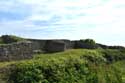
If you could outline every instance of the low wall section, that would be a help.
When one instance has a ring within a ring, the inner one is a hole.
[[[28,41],[24,41],[10,44],[2,45],[0,45],[0,61],[4,61],[17,60],[24,59],[28,59],[33,57],[33,54],[38,53],[45,52],[49,53],[50,52],[59,52],[64,51],[68,49],[79,48],[87,48],[88,44],[86,47],[86,44],[84,44],[78,41],[62,40],[40,40],[32,39],[28,39]]]
[[[32,43],[28,41],[24,41],[26,42],[21,42],[10,44],[4,45],[0,45],[0,61],[7,61],[14,60],[27,59],[32,58],[33,52],[32,47]]]

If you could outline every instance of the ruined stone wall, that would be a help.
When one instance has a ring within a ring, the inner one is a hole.
[[[43,40],[31,39],[27,39],[32,42],[32,48],[34,53],[36,53],[44,51],[45,49],[46,44],[47,40]]]
[[[74,48],[75,42],[68,40],[60,40],[62,39],[58,40],[54,39],[56,40],[39,40],[33,39],[29,39],[29,42],[30,40],[33,44],[33,48],[35,52],[42,50],[42,51],[51,52],[55,52],[64,51],[65,50]]]
[[[66,50],[66,46],[64,42],[65,41],[53,40],[49,40],[46,42],[45,51],[48,52],[58,52],[65,51]]]
[[[75,47],[75,42],[73,41],[67,40],[63,40],[66,46],[66,50],[70,49],[74,49]]]
[[[28,41],[19,42],[10,44],[2,45],[0,45],[0,61],[5,61],[16,60],[25,59],[32,58],[33,54],[37,53],[48,52],[60,52],[64,51],[68,49],[72,49],[75,48],[76,44],[78,46],[76,43],[76,41],[64,40],[40,40],[32,39],[28,39]]]
[[[0,61],[9,61],[14,60],[27,59],[32,58],[33,54],[32,45],[32,43],[28,41],[23,42],[25,41],[21,42],[11,44],[1,45],[0,46]]]

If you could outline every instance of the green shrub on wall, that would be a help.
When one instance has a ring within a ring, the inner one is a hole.
[[[89,43],[87,44],[95,45],[97,43],[92,39],[86,39],[82,41],[85,43]]]
[[[0,40],[1,40],[2,43],[6,44],[16,42],[24,40],[24,39],[16,36],[10,35],[2,35]]]
[[[80,40],[80,42],[81,46],[78,46],[78,48],[81,47],[82,48],[93,49],[97,48],[96,42],[92,39],[86,39],[84,40]]]

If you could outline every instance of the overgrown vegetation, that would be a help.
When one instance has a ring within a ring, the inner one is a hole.
[[[95,41],[92,39],[83,39],[79,41],[76,41],[75,46],[75,48],[79,48],[77,49],[81,48],[90,49],[95,49],[99,47],[97,46]]]
[[[92,39],[86,39],[84,40],[79,40],[82,41],[84,43],[94,45],[97,43]]]
[[[121,60],[122,61],[124,61],[125,53],[118,50],[92,50],[78,49],[76,50],[71,50],[64,52],[49,54],[43,54],[37,55],[31,60],[22,61],[13,63],[13,65],[9,66],[9,76],[7,73],[9,83],[124,83],[121,81],[125,78],[122,76],[125,76],[123,73],[123,72],[125,69],[124,67],[122,70],[122,72],[120,68],[119,70],[118,62],[116,65],[115,63]],[[111,62],[109,58],[105,56],[110,55],[110,57],[112,57],[113,61]],[[120,67],[122,67],[121,65]],[[117,60],[114,60],[115,59]]]
[[[125,83],[125,60],[121,60],[123,61],[119,61],[113,64],[114,67],[118,67],[116,68],[119,69],[121,71],[123,83]]]
[[[105,58],[106,58],[108,63],[111,63],[123,60],[125,60],[125,50],[121,50],[113,49],[115,50],[110,49],[106,49],[102,51],[104,55],[102,56]]]
[[[90,39],[85,39],[87,40],[80,40],[75,43],[81,45],[81,48],[84,47],[84,49],[78,49],[70,50],[63,52],[47,54],[41,54],[35,55],[33,59],[29,60],[18,61],[8,62],[0,62],[0,83],[125,83],[125,65],[124,67],[125,61],[125,48],[121,46],[108,46],[100,44],[97,44],[94,40]],[[21,41],[25,40],[22,38],[10,35],[4,35],[0,37],[0,44],[7,44],[20,41]]]
[[[12,35],[2,35],[0,38],[0,44],[7,44],[17,42],[25,40],[23,38]]]

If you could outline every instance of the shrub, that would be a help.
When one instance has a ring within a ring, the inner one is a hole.
[[[30,61],[25,61],[15,64],[11,70],[10,72],[11,72],[9,76],[9,82],[12,83],[122,83],[120,77],[121,79],[121,75],[119,71],[117,71],[117,69],[109,65],[105,64],[102,60],[103,58],[101,54],[96,51],[90,51],[85,50],[76,52],[75,51],[65,52],[53,54],[47,54],[46,56],[42,56],[38,58],[34,59]],[[94,63],[98,62],[98,64],[96,64]],[[99,61],[96,60],[99,59]],[[88,55],[89,57],[86,56]],[[101,62],[100,60],[101,58]],[[88,58],[85,58],[86,57]],[[93,62],[90,62],[91,61]]]
[[[96,42],[94,40],[90,39],[86,39],[84,40],[80,40],[80,41],[77,46],[79,47],[77,48],[82,48],[93,49],[97,48]]]
[[[24,40],[23,38],[18,37],[11,35],[2,35],[1,37],[1,41],[6,44],[16,42]]]
[[[86,39],[82,41],[85,43],[89,43],[87,44],[95,45],[97,43],[92,39]]]
[[[116,62],[116,61],[125,60],[125,49],[124,51],[122,50],[116,50],[118,49],[114,50],[110,49],[106,49],[101,52],[104,54],[103,57],[106,58],[109,63]]]

